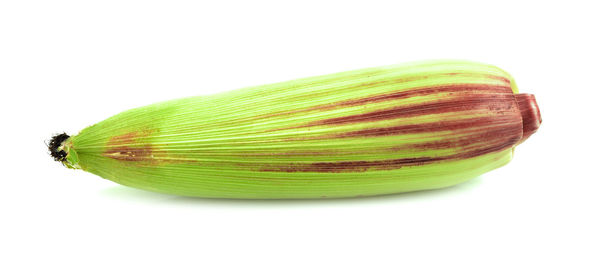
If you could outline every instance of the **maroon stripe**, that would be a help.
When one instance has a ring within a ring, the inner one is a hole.
[[[375,95],[368,97],[338,102],[330,105],[320,106],[314,107],[317,109],[322,109],[322,107],[352,106],[357,106],[369,103],[378,102],[422,96],[440,93],[463,92],[481,92],[485,91],[487,93],[508,93],[512,94],[510,87],[498,85],[476,84],[453,84],[455,85],[432,86],[415,89]]]
[[[512,94],[481,94],[477,95],[469,95],[457,97],[450,100],[429,102],[421,104],[404,106],[361,114],[347,116],[321,120],[292,128],[309,127],[323,125],[334,125],[376,121],[410,117],[453,112],[466,111],[481,109],[486,109],[492,111],[510,111],[516,108]]]
[[[516,116],[512,115],[506,116],[497,116],[483,117],[464,120],[446,121],[418,124],[413,124],[379,128],[373,128],[349,132],[334,135],[333,138],[358,137],[386,136],[407,134],[424,133],[450,131],[454,131],[461,132],[458,130],[469,129],[482,129],[487,126],[493,125],[506,124],[522,125],[520,120],[516,119]]]
[[[483,143],[489,145],[497,143],[503,143],[507,140],[513,140],[514,137],[520,138],[521,134],[520,130],[521,124],[514,124],[509,126],[501,126],[494,129],[483,129],[458,138],[459,139],[447,139],[421,143],[406,144],[392,148],[397,151],[406,150],[419,150],[421,151],[447,149],[461,149],[466,150],[478,147]]]
[[[502,144],[493,146],[464,153],[438,157],[427,157],[405,158],[385,160],[367,161],[353,161],[331,162],[320,162],[304,164],[302,163],[292,163],[284,165],[279,165],[267,164],[260,166],[259,171],[266,172],[311,172],[330,173],[353,172],[364,172],[370,170],[390,170],[399,169],[403,167],[424,165],[438,162],[471,158],[494,152],[505,150],[513,146],[521,137],[508,141]]]
[[[507,141],[512,141],[521,136],[521,123],[515,123],[511,125],[503,125],[488,129],[482,129],[473,131],[465,132],[466,135],[458,137],[449,137],[445,139],[418,143],[400,144],[396,146],[384,148],[372,148],[359,151],[328,150],[314,151],[300,151],[278,152],[251,152],[238,154],[244,157],[255,156],[302,156],[345,155],[358,155],[365,154],[398,152],[410,150],[417,150],[421,151],[449,149],[471,150],[482,146],[481,144],[491,145],[498,144],[502,144]]]
[[[519,123],[504,127],[497,127],[494,129],[487,130],[483,128],[477,132],[461,140],[455,141],[442,141],[420,145],[426,149],[453,149],[465,152],[443,156],[392,159],[388,160],[362,161],[322,162],[308,163],[292,163],[283,165],[265,164],[257,164],[259,171],[270,172],[314,172],[329,173],[352,172],[363,172],[369,170],[387,170],[398,169],[408,166],[415,166],[444,161],[467,159],[511,148],[519,142],[522,136],[522,125]],[[414,149],[418,149],[417,143],[412,145],[404,145],[396,150],[411,149],[403,147],[416,147]]]
[[[264,164],[258,165],[259,171],[268,172],[311,172],[330,173],[353,172],[363,172],[369,170],[391,170],[398,169],[409,166],[416,166],[445,161],[458,160],[472,158],[486,154],[500,151],[508,149],[514,146],[520,139],[522,135],[518,134],[511,137],[505,138],[497,142],[486,147],[479,148],[462,153],[444,156],[432,157],[427,157],[405,158],[385,160],[365,161],[352,161],[330,162],[318,162],[305,164],[301,163],[292,163],[284,165]]]
[[[371,128],[349,132],[325,135],[317,136],[299,136],[283,139],[286,141],[297,141],[310,140],[329,139],[342,138],[365,137],[392,136],[410,134],[454,131],[454,133],[465,133],[464,129],[475,130],[490,129],[487,127],[494,125],[510,125],[512,130],[518,126],[520,130],[522,126],[521,120],[517,115],[512,114],[508,115],[481,117],[462,120],[445,121],[417,124],[413,124],[376,128]]]
[[[381,94],[377,94],[367,97],[342,101],[334,103],[319,105],[307,108],[288,111],[284,111],[261,115],[251,118],[254,119],[261,119],[287,115],[305,112],[316,111],[321,111],[350,106],[358,106],[370,103],[380,102],[392,100],[423,96],[439,93],[464,92],[482,92],[491,93],[512,94],[511,86],[480,84],[446,84],[448,85],[434,86],[428,86],[416,89],[407,90]]]
[[[384,170],[391,169],[396,169],[405,166],[411,166],[422,165],[445,159],[442,157],[431,158],[427,157],[422,157],[420,158],[407,158],[387,160],[367,161],[355,161],[333,162],[321,162],[306,164],[294,163],[283,166],[271,165],[266,165],[261,167],[260,171],[265,172],[320,172],[324,173],[357,172],[363,172],[372,169]]]

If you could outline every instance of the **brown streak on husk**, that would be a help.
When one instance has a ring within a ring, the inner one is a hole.
[[[514,106],[512,95],[504,94],[482,94],[478,95],[467,95],[449,100],[436,101],[413,105],[397,107],[361,114],[347,116],[328,119],[313,122],[299,126],[295,128],[309,127],[321,125],[335,125],[364,122],[369,122],[392,119],[427,115],[483,109],[494,111],[510,111]]]
[[[167,155],[166,151],[156,149],[151,143],[141,143],[140,140],[150,135],[153,131],[147,130],[149,131],[137,132],[139,131],[130,132],[110,138],[107,144],[107,148],[102,155],[109,158],[120,161],[144,164],[150,164],[152,165],[160,163],[169,163],[177,161],[174,159],[165,158]]]
[[[398,99],[402,99],[439,93],[462,92],[484,92],[489,93],[512,94],[511,86],[482,84],[469,84],[464,83],[460,84],[449,84],[438,86],[426,86],[421,88],[388,93],[376,94],[368,97],[346,100],[328,104],[324,104],[290,111],[284,111],[261,115],[251,118],[254,119],[262,119],[293,114],[305,112],[330,110],[343,107],[358,106],[370,103],[380,102]],[[380,82],[373,82],[368,85],[378,84]],[[364,83],[359,86],[366,86]]]
[[[128,161],[132,162],[147,161],[151,160],[153,156],[153,148],[149,145],[142,145],[144,146],[134,147],[124,146],[112,147],[108,149],[108,150],[104,152],[104,156],[117,160],[122,161]]]
[[[265,165],[261,167],[260,171],[267,172],[316,172],[327,173],[354,172],[363,172],[373,168],[373,169],[382,170],[396,169],[405,166],[411,166],[422,165],[437,161],[444,160],[440,157],[429,158],[431,157],[420,157],[418,158],[405,158],[388,160],[366,161],[353,161],[331,162],[319,162],[307,164],[293,163],[284,166],[270,165]]]
[[[319,162],[306,164],[298,163],[292,163],[284,165],[263,164],[258,166],[260,171],[269,172],[314,172],[329,173],[352,172],[363,172],[369,170],[386,170],[399,169],[403,167],[422,165],[436,162],[466,159],[480,156],[486,154],[500,151],[508,149],[516,145],[520,140],[522,136],[520,122],[506,127],[500,126],[487,132],[484,128],[479,132],[457,141],[445,141],[429,143],[404,145],[396,150],[407,149],[418,149],[422,150],[441,149],[453,149],[465,152],[443,156],[427,156],[415,158],[405,158],[388,160],[366,161]]]
[[[331,135],[326,135],[333,138],[360,137],[386,136],[407,134],[424,133],[450,131],[456,131],[466,129],[470,129],[478,127],[502,124],[503,123],[520,123],[520,120],[515,120],[514,116],[492,116],[490,117],[481,117],[464,120],[444,121],[419,124],[412,124],[379,128],[372,128],[339,134]]]

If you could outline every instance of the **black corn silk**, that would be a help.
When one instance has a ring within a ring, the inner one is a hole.
[[[58,150],[58,149],[64,141],[68,139],[70,136],[65,133],[61,133],[63,134],[58,134],[52,137],[49,144],[48,143],[48,148],[50,152],[51,157],[53,157],[55,161],[59,161],[61,162],[66,160],[67,153],[63,150]]]

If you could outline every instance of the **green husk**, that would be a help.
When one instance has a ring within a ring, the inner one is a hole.
[[[329,198],[376,195],[446,187],[465,181],[508,163],[512,157],[513,148],[522,137],[523,120],[512,95],[518,92],[512,76],[494,66],[464,61],[430,61],[365,69],[248,88],[213,95],[178,99],[129,110],[86,128],[61,144],[67,155],[63,163],[68,167],[81,169],[124,185],[153,191],[179,195],[222,198]],[[473,125],[453,129],[443,126],[471,121]],[[435,127],[430,130],[411,131],[416,127]],[[447,112],[434,112],[443,107],[451,109]]]

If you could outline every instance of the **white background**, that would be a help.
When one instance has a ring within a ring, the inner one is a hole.
[[[600,50],[598,8],[590,1],[495,1],[400,1],[355,3],[351,1],[124,1],[9,1],[0,2],[0,77],[2,126],[1,131],[0,262],[480,262],[599,262],[599,146],[597,134]],[[71,134],[123,110],[168,99],[204,94],[303,77],[416,60],[444,58],[466,59],[494,64],[513,74],[522,92],[536,94],[544,121],[540,130],[516,150],[515,159],[508,165],[462,185],[442,190],[359,199],[288,201],[207,200],[163,195],[127,188],[82,171],[68,170],[49,158],[44,143],[53,133],[64,131]]]

